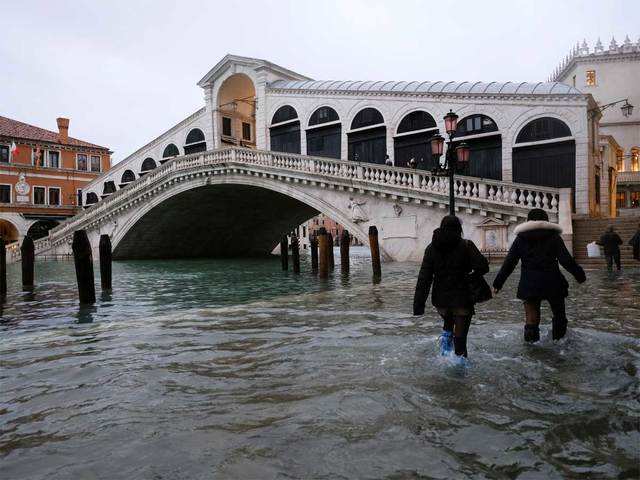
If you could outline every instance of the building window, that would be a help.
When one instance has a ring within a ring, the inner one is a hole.
[[[48,192],[49,193],[48,200],[49,200],[48,204],[51,205],[60,205],[60,202],[61,192],[59,187],[49,187]]]
[[[76,200],[78,206],[82,206],[83,204],[83,200],[82,189],[77,189]]]
[[[0,162],[5,163],[9,163],[9,156],[10,150],[9,146],[4,145],[0,145]]]
[[[573,87],[576,87],[576,76],[575,74],[572,78]]]
[[[242,132],[243,140],[247,140],[250,141],[251,139],[251,125],[248,123],[243,122],[242,125]]]
[[[46,201],[45,200],[46,191],[45,187],[37,187],[37,186],[33,188],[33,203],[37,205],[45,205]]]
[[[32,150],[32,165],[37,166],[44,166],[45,162],[45,158],[46,151],[43,150],[38,147],[33,149]]]
[[[616,168],[618,172],[620,172],[624,171],[624,169],[623,154],[620,152],[617,153],[616,164]]]
[[[596,84],[596,74],[595,70],[587,70],[586,73],[586,82],[587,86],[595,86]]]
[[[56,151],[49,151],[48,154],[48,161],[47,166],[51,168],[60,168],[60,152]]]
[[[100,160],[101,160],[100,156],[91,156],[91,160],[90,169],[91,172],[100,172],[101,170],[101,164]]]
[[[87,155],[83,154],[77,154],[77,170],[87,171]]]
[[[637,150],[632,150],[631,157],[631,171],[635,172],[640,171],[640,152]]]
[[[223,117],[222,120],[222,135],[224,136],[228,136],[228,137],[232,136],[231,119],[232,118],[227,117]]]
[[[11,203],[11,185],[0,185],[0,203]]]

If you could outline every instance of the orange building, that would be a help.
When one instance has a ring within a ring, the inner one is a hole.
[[[80,207],[82,187],[111,167],[111,152],[108,148],[68,136],[69,119],[57,118],[58,133],[0,116],[0,233],[7,242],[20,241],[28,233],[34,238],[40,238],[61,221],[76,214]]]

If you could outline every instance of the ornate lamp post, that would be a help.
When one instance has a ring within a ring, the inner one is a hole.
[[[468,163],[470,150],[469,146],[464,142],[460,143],[456,148],[452,148],[452,141],[457,129],[458,116],[452,110],[444,117],[445,125],[445,130],[449,137],[444,164],[439,164],[438,168],[433,172],[436,175],[449,176],[449,197],[450,215],[455,215],[455,201],[454,178],[455,173],[459,171],[464,171]],[[431,150],[432,154],[438,161],[442,155],[445,141],[444,136],[437,134],[431,138]]]

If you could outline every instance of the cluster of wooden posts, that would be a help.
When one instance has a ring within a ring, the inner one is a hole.
[[[74,231],[72,246],[80,304],[92,304],[96,302],[92,251],[91,245],[85,230]],[[35,251],[33,239],[27,235],[24,239],[20,248],[21,253],[22,286],[24,291],[33,291],[35,284]],[[101,287],[103,292],[110,292],[112,288],[112,245],[108,235],[104,234],[100,238],[99,247],[100,265]],[[0,238],[0,294],[2,299],[6,298],[7,290],[6,263],[6,245],[4,239]]]
[[[333,252],[334,239],[331,233],[327,232],[325,228],[321,228],[314,234],[310,235],[309,241],[310,247],[312,273],[318,274],[319,278],[329,278],[329,273],[335,270],[335,262]],[[381,279],[381,267],[380,252],[378,240],[378,231],[376,226],[369,226],[369,239],[372,261],[373,277],[375,281]],[[347,230],[343,230],[341,235],[340,246],[341,274],[348,274],[350,267],[350,258],[349,254],[350,244],[350,235]],[[291,238],[291,254],[294,273],[300,273],[300,262],[299,241],[295,233]],[[282,236],[280,246],[282,270],[288,270],[289,260],[289,248],[287,236]]]

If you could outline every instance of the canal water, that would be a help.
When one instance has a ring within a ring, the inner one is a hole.
[[[38,262],[35,293],[20,293],[18,265],[10,265],[10,290],[0,325],[0,479],[422,479],[485,478],[490,479],[639,478],[640,269],[615,274],[592,270],[585,285],[571,284],[569,337],[555,345],[546,336],[550,326],[546,309],[542,344],[530,347],[522,343],[522,306],[514,297],[516,274],[497,299],[480,306],[471,328],[468,367],[456,367],[438,356],[436,340],[442,326],[431,308],[424,317],[412,317],[411,308],[418,263],[383,264],[383,282],[372,284],[370,259],[356,257],[349,279],[336,274],[325,283],[312,276],[305,262],[301,276],[281,272],[278,259],[123,262],[114,263],[114,293],[100,296],[95,309],[78,311],[72,262]]]

